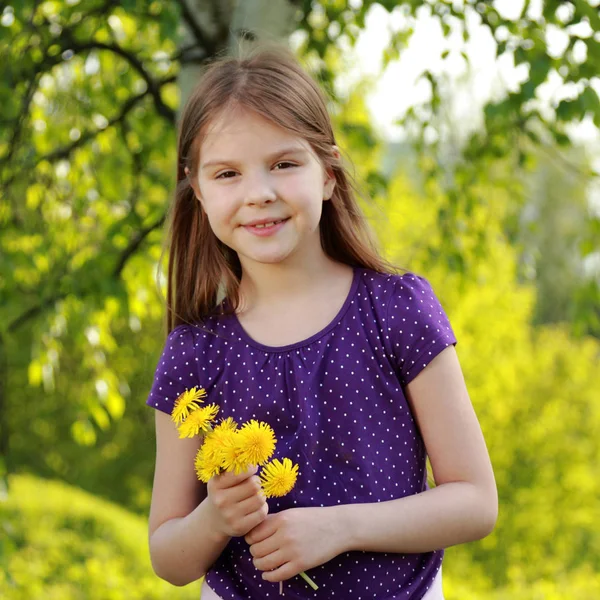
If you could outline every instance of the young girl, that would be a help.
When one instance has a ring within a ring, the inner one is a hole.
[[[376,252],[341,162],[324,99],[317,86],[285,51],[261,50],[244,59],[220,59],[209,66],[183,112],[178,147],[178,185],[171,218],[167,308],[169,334],[147,403],[156,410],[157,457],[149,525],[151,559],[157,575],[179,586],[205,576],[202,599],[244,600],[280,597],[280,581],[288,599],[442,599],[440,571],[444,547],[482,538],[492,531],[497,517],[497,493],[487,450],[467,392],[454,347],[456,340],[443,310],[426,279],[409,272],[399,276]],[[240,475],[224,474],[203,485],[197,480],[193,465],[201,439],[180,439],[169,415],[177,396],[195,386],[203,387],[224,418],[267,421],[276,431],[278,457],[288,457],[300,466],[296,486],[285,498],[264,500],[254,468]],[[431,460],[436,487],[427,489],[426,456]],[[305,570],[319,587],[315,592],[297,574]]]

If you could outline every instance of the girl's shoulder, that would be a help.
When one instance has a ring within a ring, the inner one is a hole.
[[[191,360],[198,363],[198,357],[210,352],[215,353],[220,352],[222,348],[232,344],[233,340],[231,324],[231,318],[226,316],[207,317],[200,323],[187,323],[176,326],[167,336],[159,364],[168,362],[171,368],[179,369],[183,366],[189,364]]]
[[[209,367],[215,366],[228,344],[231,344],[231,338],[225,335],[224,320],[220,318],[208,318],[201,323],[180,324],[168,333],[155,372],[153,384],[146,403],[170,415],[175,401],[184,392],[193,388],[205,388],[212,380],[206,374],[213,372]]]
[[[418,311],[417,305],[437,300],[436,294],[427,278],[412,271],[405,271],[401,273],[382,273],[367,269],[361,269],[362,283],[371,297],[385,306],[387,311],[391,302],[403,304],[410,310],[413,303]]]
[[[454,345],[457,341],[448,317],[441,303],[427,278],[414,272],[407,271],[401,274],[367,274],[366,279],[379,300],[385,343],[389,353],[398,368],[402,384],[408,384],[440,352],[449,345]]]

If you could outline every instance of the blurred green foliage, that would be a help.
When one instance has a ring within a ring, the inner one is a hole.
[[[13,476],[11,480],[11,492],[7,500],[0,502],[0,596],[7,600],[30,600],[40,598],[51,600],[107,600],[198,599],[200,589],[199,583],[178,589],[156,578],[151,569],[147,548],[147,524],[145,519],[130,513],[122,508],[62,483],[25,476]]]

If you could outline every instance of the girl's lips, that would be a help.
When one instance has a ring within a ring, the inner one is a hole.
[[[244,226],[244,229],[252,234],[260,237],[264,237],[272,235],[280,230],[285,224],[289,219],[289,217],[272,225],[264,225],[258,226],[254,225],[248,225]]]

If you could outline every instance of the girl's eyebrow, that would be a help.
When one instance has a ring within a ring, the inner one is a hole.
[[[283,156],[293,154],[297,155],[309,153],[306,149],[296,146],[280,149],[267,157],[267,161],[270,162],[274,161]],[[236,165],[239,163],[235,160],[219,159],[208,161],[201,164],[200,169],[202,170],[211,166],[224,165]]]

